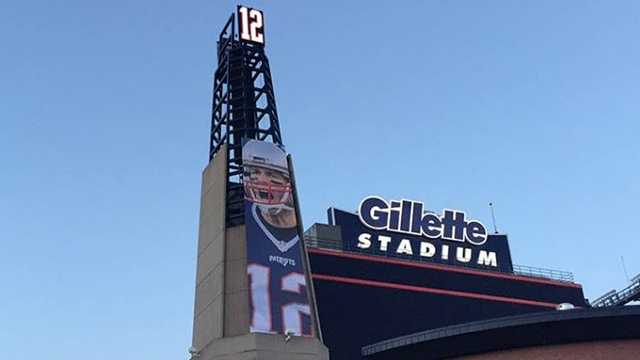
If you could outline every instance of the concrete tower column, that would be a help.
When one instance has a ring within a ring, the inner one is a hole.
[[[287,337],[281,334],[249,333],[250,313],[247,268],[246,234],[244,225],[227,228],[225,223],[227,167],[227,147],[223,145],[203,171],[202,184],[196,279],[193,337],[190,351],[192,360],[240,360],[257,359],[261,360],[290,359],[321,360],[329,359],[328,350],[317,337]]]

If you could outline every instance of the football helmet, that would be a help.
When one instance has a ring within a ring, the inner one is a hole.
[[[249,140],[243,147],[243,182],[245,199],[254,203],[263,209],[268,211],[274,215],[283,210],[289,210],[293,211],[293,200],[291,183],[286,159],[286,155],[282,149],[271,143],[253,140]]]

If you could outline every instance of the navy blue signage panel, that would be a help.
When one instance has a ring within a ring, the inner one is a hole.
[[[415,260],[504,272],[512,272],[513,267],[507,237],[507,235],[489,234],[485,243],[477,245],[468,242],[448,240],[441,238],[432,238],[393,231],[373,229],[365,225],[357,214],[331,208],[329,208],[329,224],[340,226],[344,250],[368,254],[410,259]]]

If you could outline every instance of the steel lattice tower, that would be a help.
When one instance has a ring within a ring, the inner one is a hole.
[[[328,350],[322,343],[308,261],[301,239],[302,223],[296,220],[297,229],[289,229],[296,233],[301,244],[299,249],[301,257],[299,268],[272,277],[266,272],[268,280],[278,285],[283,299],[296,299],[301,299],[305,290],[309,306],[310,325],[316,336],[292,336],[291,332],[298,322],[276,333],[259,328],[252,330],[255,314],[254,289],[259,289],[261,285],[256,285],[250,272],[250,250],[256,250],[255,242],[263,237],[250,237],[245,221],[245,208],[250,202],[244,198],[242,149],[250,139],[257,143],[268,142],[281,146],[282,142],[269,64],[264,49],[264,19],[262,11],[238,5],[236,14],[230,16],[217,40],[217,52],[218,66],[214,75],[210,144],[208,162],[202,174],[196,269],[192,346],[188,349],[192,360],[221,360],[244,359],[269,360],[303,358],[311,360],[329,360]],[[303,272],[306,286],[299,285],[297,291],[286,290],[281,282],[292,273],[299,277]],[[282,306],[265,304],[260,312],[269,317],[273,314],[283,315]],[[297,203],[291,156],[287,154],[286,159],[290,175],[293,203]],[[269,287],[265,294],[271,302],[271,291]],[[272,248],[274,255],[283,251]],[[303,309],[297,312],[300,317],[305,313]],[[295,302],[291,305],[306,306]],[[302,317],[299,324],[302,328]]]
[[[244,139],[254,139],[271,142],[282,145],[282,141],[269,63],[262,45],[240,41],[236,34],[236,20],[234,14],[228,20],[219,36],[217,49],[218,67],[214,76],[212,115],[209,156],[209,162],[225,143],[228,153],[226,227],[233,227],[244,223],[242,172],[242,147]]]

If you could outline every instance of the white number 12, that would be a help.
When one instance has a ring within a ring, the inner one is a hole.
[[[253,305],[253,311],[251,321],[251,332],[266,332],[273,333],[270,290],[270,277],[271,269],[265,266],[256,264],[252,264],[247,267],[247,272],[249,276],[249,284],[251,291],[251,301]],[[303,335],[303,331],[302,314],[310,316],[310,306],[306,304],[291,302],[281,306],[283,332],[291,332],[297,336]],[[306,285],[306,281],[303,274],[292,272],[281,278],[281,290],[298,294],[302,294]]]
[[[240,29],[240,38],[243,40],[255,42],[260,44],[264,44],[263,23],[263,15],[261,11],[242,6],[238,8]]]

